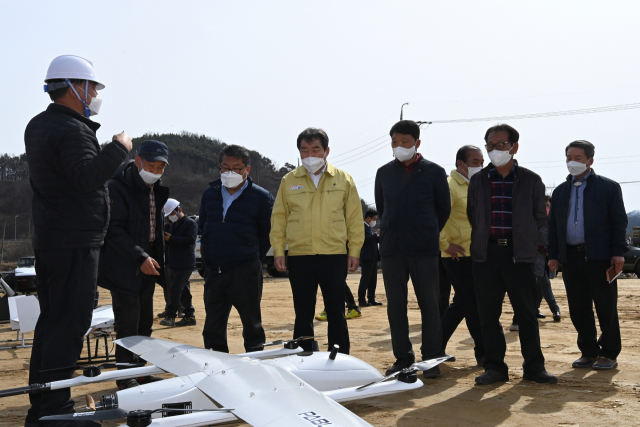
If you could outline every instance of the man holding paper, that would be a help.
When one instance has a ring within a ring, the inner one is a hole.
[[[627,217],[620,186],[617,182],[596,174],[591,168],[594,161],[595,146],[587,141],[578,140],[569,144],[565,149],[567,166],[570,174],[565,181],[554,190],[552,198],[554,202],[551,208],[549,219],[549,268],[555,272],[562,263],[562,274],[565,285],[571,320],[578,333],[577,344],[583,355],[571,365],[575,368],[591,368],[601,370],[611,370],[618,366],[616,359],[621,350],[621,339],[617,308],[617,281],[612,279],[622,271],[624,260],[623,255],[628,249],[626,242]],[[598,340],[593,308],[594,304],[602,335]]]

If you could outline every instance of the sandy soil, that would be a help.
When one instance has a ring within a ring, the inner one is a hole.
[[[608,372],[571,369],[571,362],[580,356],[576,343],[576,334],[568,317],[567,303],[562,281],[555,279],[552,286],[564,316],[561,323],[554,323],[543,301],[543,311],[549,317],[540,321],[541,341],[548,371],[560,377],[559,385],[544,386],[522,380],[520,347],[517,332],[505,332],[508,344],[507,361],[510,367],[510,382],[494,386],[475,386],[474,379],[482,370],[474,366],[473,344],[463,322],[450,341],[447,351],[457,357],[457,362],[443,364],[441,379],[425,380],[425,385],[416,391],[347,404],[348,408],[375,426],[564,426],[635,426],[639,424],[636,413],[640,407],[640,357],[634,353],[640,342],[638,323],[640,316],[640,280],[619,280],[619,309],[624,347],[619,359],[619,369]],[[362,308],[363,316],[348,321],[351,338],[351,353],[383,371],[394,362],[385,307]],[[266,278],[262,303],[264,324],[268,340],[291,337],[294,318],[290,288],[287,279]],[[192,289],[199,322],[197,326],[184,328],[164,328],[156,321],[154,336],[198,346],[202,345],[201,333],[204,317],[202,298],[203,282],[196,273],[192,278]],[[5,388],[27,385],[30,349],[0,350],[0,387]],[[0,426],[22,426],[29,400],[25,395],[0,399]],[[75,388],[72,392],[80,410],[87,392],[98,400],[102,394],[115,391],[113,382]],[[417,351],[420,344],[420,315],[414,295],[410,293],[409,313],[412,340]],[[241,323],[234,309],[229,322],[229,339],[231,352],[242,352]],[[512,309],[506,303],[501,320],[506,329],[510,324]],[[6,325],[0,325],[0,340],[15,337]],[[348,284],[355,293],[360,275],[349,275]],[[316,335],[326,335],[326,323],[316,322]],[[163,308],[162,291],[158,287],[155,300],[156,308]],[[379,301],[386,303],[381,275],[379,277]],[[114,421],[105,425],[119,425]]]

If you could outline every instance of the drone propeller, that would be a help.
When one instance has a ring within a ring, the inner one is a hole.
[[[141,421],[148,420],[150,424],[152,414],[158,412],[229,412],[234,409],[228,408],[204,409],[203,410],[191,409],[182,409],[166,408],[151,410],[136,410],[128,412],[120,408],[115,409],[80,412],[68,414],[46,416],[39,419],[42,421],[77,421],[81,422],[89,420],[96,421],[106,421],[115,420],[126,417],[128,422],[130,420]],[[140,425],[149,425],[144,423]]]
[[[421,362],[415,363],[409,367],[375,381],[359,387],[355,390],[361,390],[396,377],[400,375],[399,379],[406,382],[415,382],[414,377],[417,381],[417,377],[415,374],[419,371],[427,371],[437,366],[441,363],[450,359],[453,356],[447,356],[426,360]]]
[[[271,346],[283,345],[292,344],[296,344],[301,341],[306,340],[313,339],[322,336],[303,336],[290,340],[278,340],[258,345],[251,348],[255,348]]]
[[[92,409],[90,410],[95,411],[96,409],[95,402],[91,395],[86,395],[85,398],[87,409]]]
[[[402,374],[407,376],[411,376],[411,374],[415,374],[418,370],[412,367],[409,367],[397,372],[379,379],[375,381],[361,386],[355,389],[358,390],[362,390],[369,387],[396,377]]]
[[[82,370],[84,376],[89,377],[94,377],[100,375],[102,369],[117,368],[128,368],[141,367],[145,365],[141,363],[104,363],[97,366],[96,365],[82,366],[76,365],[68,367],[51,369],[39,371],[40,373],[47,372],[56,372],[69,371]]]

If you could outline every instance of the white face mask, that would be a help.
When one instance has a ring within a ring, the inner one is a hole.
[[[168,219],[173,223],[177,222],[179,218],[179,216],[175,214],[173,214],[168,216]]]
[[[482,167],[468,167],[468,178],[471,179],[471,177],[482,170]]]
[[[393,150],[393,154],[397,160],[401,161],[402,162],[409,160],[414,156],[416,152],[416,148],[415,145],[410,148],[406,148],[399,146],[394,147],[392,150]]]
[[[370,227],[375,227],[375,226],[377,223],[377,221],[372,220],[369,224]]]
[[[150,172],[143,169],[139,170],[140,177],[142,178],[144,182],[150,185],[153,184],[161,178],[162,174],[155,174]]]
[[[90,116],[93,116],[98,115],[102,102],[102,100],[99,95],[95,97],[89,97],[91,98],[91,102],[88,106],[88,107],[90,111]]]
[[[303,165],[307,170],[310,174],[314,174],[324,166],[325,162],[325,158],[313,157],[307,157],[301,160]]]
[[[229,188],[236,188],[244,182],[244,176],[236,173],[236,172],[230,170],[221,174],[221,180],[224,187]]]
[[[569,173],[573,176],[578,176],[584,173],[587,169],[587,164],[576,161],[569,161],[568,163],[567,161],[567,166]]]
[[[506,165],[512,159],[512,154],[510,153],[511,149],[507,151],[502,151],[495,149],[487,153],[490,159],[493,166],[500,167]]]

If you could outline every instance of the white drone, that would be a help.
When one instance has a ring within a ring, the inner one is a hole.
[[[304,352],[297,346],[299,341],[314,337],[303,337],[288,341],[275,341],[264,345],[283,345],[283,348],[235,355],[207,350],[165,340],[136,336],[117,340],[117,344],[155,366],[142,366],[101,373],[101,367],[116,367],[129,364],[108,364],[83,368],[83,375],[67,380],[0,391],[1,397],[158,374],[171,373],[176,377],[123,390],[111,395],[104,395],[97,404],[87,395],[87,412],[44,417],[40,420],[100,421],[126,418],[128,426],[146,427],[194,427],[242,420],[255,427],[334,427],[344,426],[361,427],[369,424],[336,402],[340,403],[416,389],[424,385],[417,377],[417,372],[430,369],[450,358],[443,357],[421,362],[385,378],[372,366],[354,357],[337,352],[337,346],[330,352]]]

